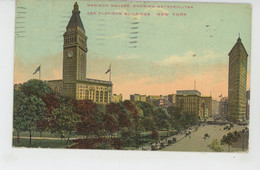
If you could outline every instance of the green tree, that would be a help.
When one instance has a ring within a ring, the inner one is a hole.
[[[192,125],[197,125],[198,123],[198,116],[195,114],[189,112],[185,112],[184,114],[184,118],[186,127],[188,127],[188,128]]]
[[[62,142],[62,138],[67,138],[67,144],[69,143],[69,139],[73,131],[76,130],[76,125],[78,122],[79,118],[77,114],[73,109],[71,105],[61,104],[60,107],[57,108],[53,110],[52,114],[53,120],[53,125],[51,129],[52,131],[60,135],[61,140]]]
[[[170,117],[169,120],[170,123],[173,128],[179,131],[183,129],[184,127],[185,129],[185,121],[184,116],[181,110],[182,109],[180,109],[177,107],[171,106],[167,108],[167,111]]]
[[[147,117],[143,117],[142,121],[142,125],[146,131],[152,131],[156,129],[157,129],[156,124],[156,122],[155,122],[153,117],[151,116]]]
[[[236,131],[232,132],[230,132],[226,135],[223,136],[221,140],[221,144],[224,145],[228,145],[228,152],[230,151],[230,147],[233,143],[237,142],[240,137],[240,134]]]
[[[14,126],[19,132],[22,131],[28,131],[29,133],[29,142],[31,145],[31,138],[34,132],[37,131],[37,122],[45,119],[46,111],[45,104],[41,99],[36,97],[37,96],[32,96],[26,97],[24,96],[23,100],[15,98],[15,108],[14,110],[15,114],[14,121]]]
[[[52,93],[52,90],[51,89],[44,81],[36,79],[33,79],[28,81],[24,83],[23,83],[20,89],[26,96],[35,96],[39,98],[43,99],[46,94],[48,94]]]
[[[147,102],[138,101],[137,103],[136,101],[136,106],[142,110],[143,114],[144,117],[151,116],[153,116],[155,106],[151,103]]]
[[[19,113],[23,103],[24,98],[25,100],[25,95],[19,90],[15,90],[14,93],[14,99],[13,116],[13,128],[16,130],[17,134],[17,143],[19,143],[19,139],[20,139],[19,133],[23,131],[23,121],[22,123],[20,119],[23,117],[19,117]]]
[[[154,110],[154,118],[156,123],[159,130],[167,129],[168,130],[170,126],[169,122],[168,122],[170,117],[166,110],[164,108],[158,107]]]
[[[142,110],[137,107],[134,102],[133,102],[129,100],[126,100],[122,103],[124,107],[128,112],[129,110],[131,122],[131,132],[136,135],[134,135],[134,136],[136,144],[136,146],[137,148],[139,144],[139,140],[141,136],[141,131],[143,128],[141,124],[141,121],[143,114]]]
[[[211,142],[212,143],[207,146],[214,152],[222,152],[223,150],[221,146],[220,141],[216,139],[215,139]]]
[[[183,112],[180,108],[172,106],[167,108],[168,113],[170,116],[170,123],[175,129],[179,131],[183,129],[185,129],[191,126],[191,125],[195,125],[198,124],[198,116],[195,114],[188,112]]]
[[[121,139],[124,145],[131,145],[131,142],[134,135],[132,130],[131,127],[132,123],[131,114],[124,106],[122,102],[118,103],[113,103],[113,102],[109,104],[108,104],[106,108],[106,111],[109,116],[104,119],[104,127],[107,131],[116,130],[120,133]],[[110,124],[109,122],[108,124],[108,120],[111,120]],[[110,126],[114,127],[115,128],[107,127]],[[112,117],[116,119],[116,121],[113,119],[112,118]]]

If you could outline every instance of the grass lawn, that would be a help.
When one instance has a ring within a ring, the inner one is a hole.
[[[29,145],[29,139],[20,138],[20,142],[18,144],[16,138],[17,133],[14,129],[13,134],[14,138],[13,139],[13,146],[15,147],[19,147],[38,148],[67,148],[66,140],[64,138],[61,142],[60,137],[60,136],[54,133],[46,132],[42,132],[42,137],[57,138],[55,139],[32,139],[32,143],[33,144]],[[138,142],[138,147],[143,146],[150,142],[153,142],[153,138],[152,140],[151,137],[152,132],[142,132],[141,135],[141,137]],[[165,131],[158,131],[161,140],[170,135],[170,132],[173,133],[175,132],[171,131],[169,132]],[[130,142],[125,148],[126,149],[135,149],[137,148],[133,145],[136,145],[134,141],[134,144]],[[25,137],[29,137],[29,132],[20,132],[20,136]],[[33,132],[35,133],[31,136],[34,137],[40,137],[40,133],[38,132]],[[79,135],[73,134],[72,134],[70,138],[76,137],[80,137]],[[69,143],[69,146],[73,144],[73,143],[71,140]]]
[[[53,133],[46,131],[47,132],[42,132],[42,137],[49,137],[60,138],[60,136],[58,135],[59,134]],[[20,136],[24,136],[29,137],[29,132],[20,132]],[[41,132],[34,132],[32,136],[33,137],[39,137],[41,136],[40,133]],[[78,137],[81,135],[77,135],[73,133],[72,134],[70,137],[72,138],[74,137]],[[13,136],[16,136],[17,134],[16,130],[13,130]]]
[[[16,138],[13,138],[13,146],[15,147],[19,147],[36,148],[67,148],[66,140],[63,139],[62,141],[60,140],[49,140],[43,139],[45,140],[37,139],[32,139],[32,143],[30,147],[29,143],[29,139],[21,139],[20,137],[20,141],[21,142],[17,143]],[[70,141],[69,144],[70,146],[72,143],[72,141]]]

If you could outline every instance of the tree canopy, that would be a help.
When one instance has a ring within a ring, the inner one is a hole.
[[[44,102],[39,98],[35,97],[37,96],[33,96],[25,97],[25,95],[21,101],[18,96],[17,99],[15,102],[16,104],[15,103],[14,123],[14,127],[20,131],[28,131],[30,134],[30,144],[31,142],[31,136],[33,133],[33,132],[37,130],[37,122],[45,119],[46,110],[46,106]],[[22,96],[24,95],[20,94],[18,94]]]
[[[21,85],[20,90],[27,96],[35,96],[39,98],[43,99],[46,94],[48,94],[52,93],[52,90],[51,89],[44,81],[36,79],[31,79],[33,80],[30,80],[26,82]]]

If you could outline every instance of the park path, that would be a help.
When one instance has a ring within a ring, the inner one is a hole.
[[[234,130],[240,131],[242,128],[236,124],[232,129],[228,130],[224,130],[222,129],[226,126],[214,125],[204,125],[206,126],[199,127],[197,131],[192,132],[189,136],[185,137],[174,144],[166,147],[161,150],[164,151],[188,151],[207,152],[212,152],[208,147],[208,146],[214,139],[218,139],[220,141],[223,136],[224,135],[231,131],[236,131]],[[231,152],[232,151],[236,152],[241,151],[241,148],[231,148]],[[204,138],[205,133],[209,134],[210,137],[206,138]],[[228,146],[223,146],[224,151],[227,151]]]
[[[52,137],[32,137],[30,138],[34,139],[43,140],[41,139],[45,140],[59,140],[62,138]],[[20,139],[28,139],[31,137],[24,136],[20,136]],[[78,139],[80,138],[70,138],[70,140],[73,140]],[[12,137],[16,139],[17,137],[18,136],[14,136]]]

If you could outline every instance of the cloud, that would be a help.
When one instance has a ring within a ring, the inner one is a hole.
[[[210,50],[205,50],[204,52],[200,53],[193,51],[189,51],[187,52],[183,55],[182,56],[178,55],[173,55],[169,57],[164,59],[157,62],[157,64],[166,66],[167,65],[177,64],[184,65],[189,65],[198,64],[198,65],[214,63],[214,64],[225,63],[228,61],[228,58],[227,58],[223,60],[223,55],[225,54],[220,54],[214,51]]]
[[[132,54],[130,55],[120,55],[116,57],[116,59],[123,60],[135,59],[140,57],[140,56],[136,54]]]
[[[121,34],[117,34],[109,36],[98,36],[97,38],[111,39],[115,39],[126,38],[127,34],[128,33],[119,33]]]

